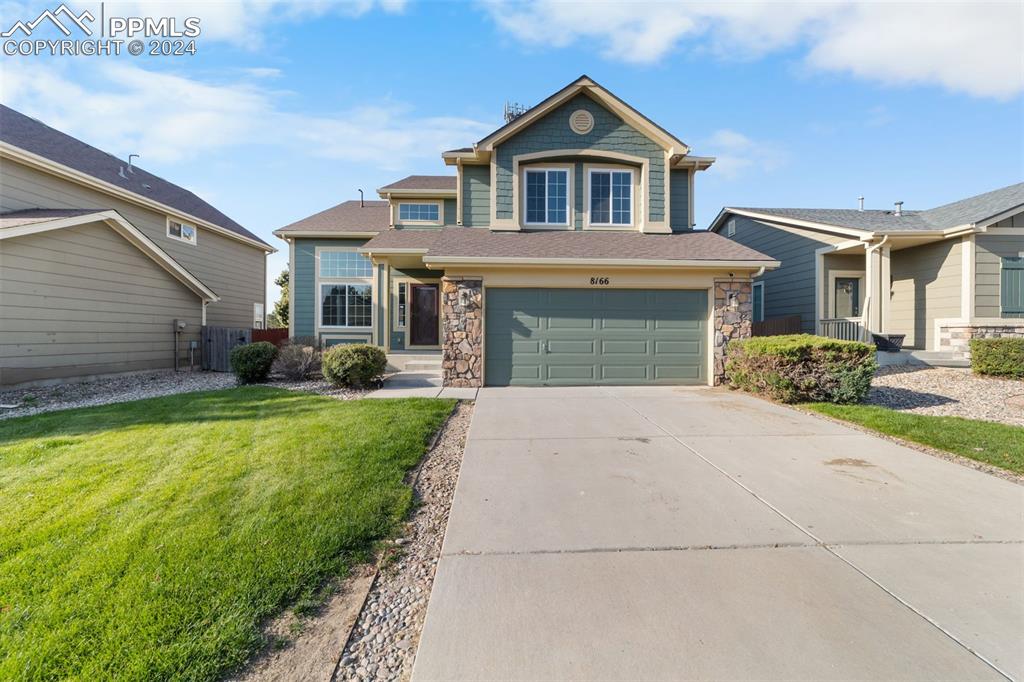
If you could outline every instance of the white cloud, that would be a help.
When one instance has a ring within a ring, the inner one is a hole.
[[[771,172],[786,163],[785,153],[777,144],[769,142],[756,142],[743,134],[729,129],[720,129],[711,135],[701,146],[717,159],[711,169],[712,174],[728,180],[734,180],[750,172]]]
[[[460,118],[420,117],[404,104],[388,103],[317,115],[290,112],[282,106],[291,94],[267,88],[250,79],[214,83],[112,62],[81,69],[12,61],[4,64],[4,76],[0,84],[0,101],[103,149],[125,157],[129,152],[141,154],[145,161],[173,162],[200,157],[216,149],[244,145],[267,145],[303,156],[374,163],[379,169],[408,169],[426,161],[436,163],[441,150],[463,145],[488,133],[495,125]]]
[[[806,64],[816,70],[845,72],[891,85],[930,84],[979,97],[1010,98],[1024,89],[1024,2],[826,2],[808,3],[752,2],[692,2],[685,0],[668,0],[660,2],[594,4],[559,0],[530,0],[526,2],[492,0],[484,3],[497,24],[523,43],[537,47],[579,44],[596,45],[604,57],[630,63],[656,63],[681,48],[710,52],[722,59],[753,59],[778,50],[804,48]]]

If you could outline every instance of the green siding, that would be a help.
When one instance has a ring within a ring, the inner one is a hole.
[[[443,218],[445,226],[455,226],[458,224],[457,217],[457,203],[456,199],[445,199],[443,207]]]
[[[291,331],[292,337],[313,336],[315,332],[316,298],[318,294],[315,290],[316,272],[315,249],[319,247],[346,246],[361,246],[368,240],[364,239],[296,239],[293,244],[294,254],[294,272],[291,277],[290,285],[294,291],[294,309],[293,313],[294,327]]]
[[[975,316],[985,318],[1014,317],[1003,313],[1002,299],[1003,283],[1002,267],[1004,258],[1015,258],[1024,254],[1024,229],[1020,229],[1018,234],[980,234],[975,236],[976,250],[975,295]],[[1019,222],[1024,222],[1021,217],[1013,216]]]
[[[663,384],[706,384],[708,293],[698,290],[489,289],[486,293],[485,379],[488,385],[559,385],[656,383]]]
[[[490,225],[490,165],[474,165],[462,167],[463,217],[463,225],[471,227],[485,227]]]
[[[1024,257],[1007,257],[1002,259],[1001,286],[1001,313],[1003,318],[1024,318]]]
[[[646,158],[650,160],[649,197],[649,220],[656,222],[664,221],[664,152],[660,146],[586,95],[580,94],[570,100],[500,145],[495,152],[496,176],[496,214],[499,219],[511,219],[513,207],[512,186],[512,171],[513,157],[523,154],[563,149],[586,149],[618,152]],[[569,128],[569,116],[578,109],[585,109],[593,115],[595,123],[592,131],[584,135],[578,135]],[[577,172],[577,206],[582,205],[582,176]]]
[[[689,172],[685,170],[671,170],[670,199],[670,225],[673,232],[687,231],[692,229],[692,222],[689,215]]]

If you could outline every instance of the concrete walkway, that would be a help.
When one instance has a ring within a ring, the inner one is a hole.
[[[1024,679],[1024,487],[795,411],[725,390],[662,388],[481,389],[414,670],[414,681],[501,679],[562,680],[794,679]]]
[[[442,387],[442,377],[436,373],[426,372],[400,372],[385,381],[383,387],[366,395],[367,398],[403,398],[416,397],[439,398],[451,398],[467,400],[475,400],[479,389],[473,388],[462,388]]]

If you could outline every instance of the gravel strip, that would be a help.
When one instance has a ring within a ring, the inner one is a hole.
[[[456,408],[434,448],[428,453],[415,476],[414,490],[419,504],[409,523],[406,535],[396,541],[393,555],[383,557],[382,567],[343,652],[333,680],[409,680],[417,648],[459,472],[473,403],[461,402]]]
[[[66,383],[50,386],[0,391],[0,405],[19,405],[13,409],[0,407],[0,419],[23,416],[58,410],[123,402],[189,392],[228,388],[236,385],[234,375],[227,373],[203,372],[175,372],[171,370],[156,371],[117,376],[85,382]]]
[[[873,380],[867,403],[900,411],[931,415],[954,416],[1002,423],[1017,426],[1024,426],[1024,382],[975,375],[969,369],[947,368],[888,367],[880,369]]]

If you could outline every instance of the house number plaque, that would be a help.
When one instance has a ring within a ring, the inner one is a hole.
[[[610,284],[610,279],[607,277],[590,277],[590,285],[595,286],[606,286]]]

